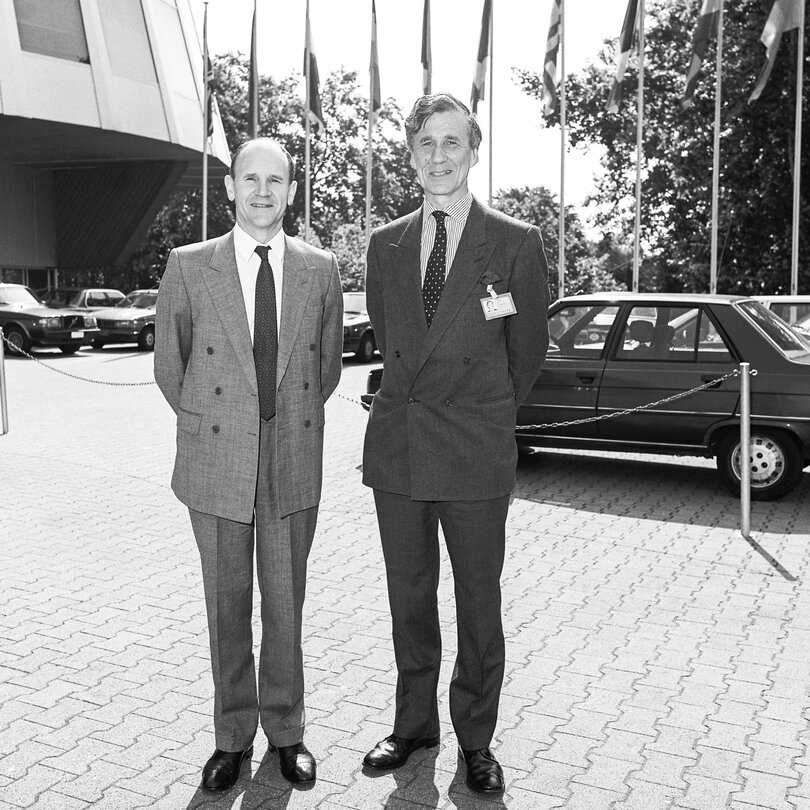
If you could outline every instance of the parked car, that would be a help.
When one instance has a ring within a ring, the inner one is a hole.
[[[343,292],[344,311],[343,322],[343,353],[354,353],[360,362],[369,362],[373,359],[376,349],[373,330],[366,309],[365,292]]]
[[[138,349],[142,351],[154,350],[157,289],[132,291],[114,307],[96,311],[95,315],[99,329],[98,337],[93,341],[94,348],[101,349],[106,344],[137,343]]]
[[[720,478],[732,492],[740,493],[740,376],[729,376],[745,361],[757,373],[751,376],[751,498],[759,500],[774,500],[794,489],[810,459],[810,347],[787,324],[756,300],[737,296],[712,295],[609,293],[571,297],[556,301],[548,311],[552,339],[547,360],[526,402],[518,409],[516,435],[519,446],[583,448],[613,451],[715,457]],[[372,370],[363,401],[368,408],[380,383],[382,370]],[[703,389],[677,399],[668,399],[705,385]]]
[[[116,306],[125,297],[123,293],[117,289],[66,287],[60,287],[48,291],[44,294],[42,299],[45,304],[50,307],[77,309],[92,311]]]
[[[94,315],[67,309],[56,309],[44,306],[21,284],[0,283],[0,322],[6,341],[5,347],[11,353],[29,352],[32,347],[58,347],[63,353],[72,354],[84,345],[90,344],[98,332]]]

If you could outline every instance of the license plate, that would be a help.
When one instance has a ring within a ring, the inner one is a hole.
[[[71,334],[71,338],[74,339],[81,339],[84,335],[85,334],[81,331],[72,331]]]

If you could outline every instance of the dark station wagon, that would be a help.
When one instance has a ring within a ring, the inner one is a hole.
[[[720,478],[732,492],[740,493],[740,376],[734,373],[742,361],[751,364],[751,498],[771,501],[794,489],[810,459],[810,347],[795,331],[756,300],[739,296],[671,294],[608,293],[558,299],[549,309],[550,346],[546,362],[526,402],[518,410],[516,434],[517,444],[532,447],[582,448],[612,451],[715,457]],[[368,407],[380,382],[381,370],[372,371],[363,404]]]

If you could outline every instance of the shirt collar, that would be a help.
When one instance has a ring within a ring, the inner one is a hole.
[[[282,260],[283,260],[285,247],[285,237],[282,229],[267,243],[258,243],[253,237],[247,234],[237,223],[234,228],[234,247],[237,257],[242,261],[248,261],[254,253],[257,244],[267,244],[271,249],[271,254]]]
[[[461,222],[466,221],[472,205],[473,197],[472,193],[468,191],[466,195],[445,208],[441,209],[434,205],[425,198],[423,202],[423,223],[427,221],[434,211],[439,210],[444,210],[447,215],[452,219]]]

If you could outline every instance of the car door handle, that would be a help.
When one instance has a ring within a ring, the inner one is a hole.
[[[711,388],[715,388],[720,387],[722,380],[721,378],[718,378],[713,375],[701,375],[701,383],[711,383],[706,387]]]
[[[580,382],[587,384],[593,384],[596,378],[596,374],[578,373],[577,376]]]

